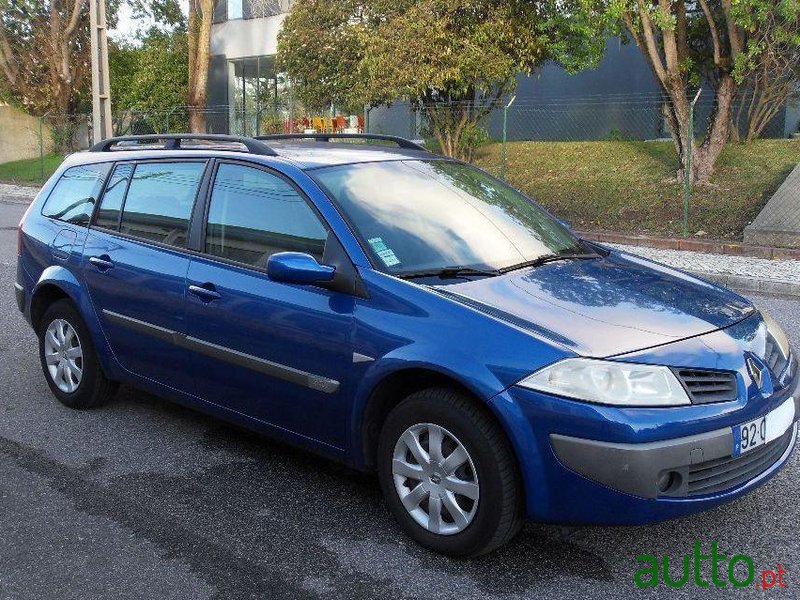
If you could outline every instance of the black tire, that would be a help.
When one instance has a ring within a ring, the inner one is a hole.
[[[101,368],[92,341],[91,336],[83,320],[70,300],[59,300],[48,307],[40,321],[38,330],[40,363],[46,380],[53,394],[62,404],[75,409],[88,409],[100,406],[112,399],[118,387],[117,383],[107,379]],[[69,393],[58,388],[49,371],[45,357],[45,336],[48,328],[57,318],[65,321],[76,331],[82,350],[82,373],[80,381],[75,390]]]
[[[509,443],[500,427],[485,408],[468,396],[448,388],[431,388],[412,394],[401,402],[387,417],[380,436],[377,458],[379,479],[389,507],[407,534],[423,546],[448,556],[466,558],[488,553],[510,541],[523,524],[523,501],[521,484],[516,461]],[[415,521],[403,505],[395,486],[392,468],[395,445],[408,428],[421,423],[429,423],[440,426],[453,434],[464,447],[473,461],[480,489],[480,495],[474,517],[462,531],[449,535],[433,533]]]

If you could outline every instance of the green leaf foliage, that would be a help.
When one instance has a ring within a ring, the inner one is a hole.
[[[309,107],[324,108],[332,104],[350,106],[386,104],[402,98],[418,103],[460,100],[470,101],[477,95],[511,91],[518,72],[530,72],[550,58],[573,71],[598,61],[603,49],[602,37],[591,34],[597,30],[593,15],[570,10],[571,2],[507,0],[298,0],[284,22],[278,45],[278,64],[289,74],[297,98]]]
[[[132,42],[123,42],[112,46],[109,59],[110,63],[112,94],[115,111],[156,112],[167,112],[177,107],[185,106],[188,88],[188,50],[186,32],[180,29],[173,32],[165,32],[154,29],[139,44]]]

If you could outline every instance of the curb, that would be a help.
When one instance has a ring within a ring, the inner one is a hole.
[[[800,297],[800,284],[783,281],[779,281],[721,273],[708,272],[693,270],[689,272],[696,276],[737,292],[747,292],[754,293],[773,294],[796,297]]]
[[[588,240],[603,243],[644,246],[658,249],[691,251],[734,256],[738,256],[767,259],[792,260],[800,260],[800,248],[783,248],[764,246],[758,246],[731,242],[678,238],[669,238],[622,234],[599,231],[576,231],[578,235]]]

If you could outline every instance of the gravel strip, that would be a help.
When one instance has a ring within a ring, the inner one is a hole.
[[[741,276],[794,283],[800,282],[800,261],[792,260],[774,260],[758,258],[716,254],[679,250],[666,250],[640,246],[611,244],[607,244],[620,250],[638,255],[685,271],[712,273]]]
[[[21,203],[28,204],[34,199],[40,188],[38,187],[26,186],[11,184],[6,184],[0,183],[0,201],[5,202]]]
[[[605,244],[619,250],[640,256],[681,270],[688,271],[727,287],[746,292],[756,292],[800,296],[800,261],[792,260],[777,260],[697,252],[691,251],[658,249],[642,246],[615,244]]]

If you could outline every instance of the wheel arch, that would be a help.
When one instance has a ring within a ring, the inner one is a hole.
[[[52,265],[43,271],[31,295],[30,308],[31,322],[35,330],[38,330],[39,322],[49,306],[59,300],[68,299],[83,313],[79,296],[81,286],[74,274],[66,268]]]
[[[445,387],[459,391],[472,400],[491,419],[495,421],[504,435],[509,448],[513,454],[520,479],[525,479],[520,458],[518,454],[518,444],[514,443],[511,432],[512,428],[508,422],[509,415],[502,414],[498,404],[485,398],[475,389],[452,374],[427,365],[414,365],[396,369],[384,374],[371,386],[357,420],[354,439],[355,461],[361,467],[367,470],[374,470],[376,463],[377,446],[382,426],[392,409],[412,393],[433,387]],[[521,490],[524,496],[526,486],[522,486]]]
[[[82,318],[90,333],[94,347],[102,368],[106,374],[113,374],[117,372],[115,366],[112,353],[101,327],[87,290],[74,273],[65,267],[58,265],[53,265],[43,271],[31,294],[30,307],[31,325],[38,334],[41,319],[49,307],[55,302],[64,299],[70,300]]]

